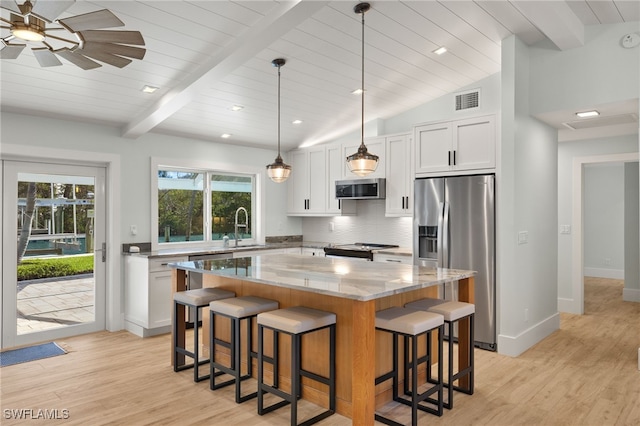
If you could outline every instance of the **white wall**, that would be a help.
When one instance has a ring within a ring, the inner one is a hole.
[[[123,242],[151,242],[150,206],[152,193],[150,193],[151,157],[190,159],[201,163],[222,164],[232,166],[253,167],[264,171],[266,164],[272,162],[275,155],[273,151],[222,144],[150,133],[135,140],[120,138],[119,129],[112,127],[50,119],[17,114],[2,113],[2,142],[7,143],[16,143],[24,145],[25,149],[36,150],[39,146],[51,148],[95,152],[98,161],[99,153],[118,154],[121,158],[121,188],[115,188],[120,194],[120,203],[121,227],[120,234]],[[297,218],[287,218],[286,213],[286,186],[273,183],[267,179],[266,188],[266,235],[301,235],[301,221]],[[132,237],[129,232],[130,225],[138,225],[138,235]]]
[[[583,218],[584,238],[584,276],[623,279],[624,275],[624,163],[605,163],[601,164],[586,165],[584,169],[584,214]]]
[[[623,292],[623,300],[628,301],[640,302],[640,257],[640,224],[638,220],[640,216],[640,183],[639,162],[631,162],[624,165],[624,179],[625,193],[624,208],[625,212],[624,216],[625,236],[624,246],[625,258],[625,280]]]
[[[555,234],[557,219],[557,131],[531,117],[529,108],[532,84],[530,49],[516,37],[508,37],[502,44],[502,143],[498,192],[498,305],[500,314],[498,320],[498,349],[501,353],[516,356],[558,328],[556,284],[557,268],[557,240]],[[527,244],[517,244],[520,232],[527,232],[528,240]]]

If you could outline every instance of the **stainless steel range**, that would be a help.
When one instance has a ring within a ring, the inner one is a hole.
[[[354,243],[354,244],[338,245],[324,248],[325,257],[345,257],[361,259],[369,261],[373,261],[374,252],[380,250],[399,247],[396,245],[382,244],[370,243]]]

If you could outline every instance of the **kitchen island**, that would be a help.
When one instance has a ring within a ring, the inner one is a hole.
[[[300,305],[337,313],[337,346],[336,357],[337,379],[337,412],[351,418],[356,425],[373,425],[375,407],[391,399],[389,389],[374,385],[375,376],[389,369],[391,359],[390,340],[376,335],[375,324],[375,312],[393,306],[402,306],[408,302],[426,297],[437,297],[437,286],[457,280],[459,284],[459,300],[474,303],[473,279],[475,271],[436,269],[401,264],[354,261],[350,259],[275,254],[232,259],[172,263],[173,291],[186,290],[186,273],[203,273],[203,286],[216,287],[235,292],[237,296],[250,295],[278,300],[281,308]],[[302,362],[323,375],[327,363],[325,349],[326,336],[322,335],[303,343]],[[468,341],[469,324],[463,321],[459,327],[459,366],[468,366],[466,342]],[[326,402],[326,390],[320,387],[314,388],[304,383],[303,397],[323,406]],[[204,330],[208,330],[208,309],[203,314]],[[216,328],[216,333],[224,336],[224,330]],[[287,386],[287,376],[280,379]],[[178,359],[178,364],[183,364],[185,359]],[[178,335],[183,336],[183,330],[179,330]],[[182,318],[184,313],[178,312]]]

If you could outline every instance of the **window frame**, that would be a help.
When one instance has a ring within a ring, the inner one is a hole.
[[[242,245],[264,244],[265,238],[264,234],[265,226],[265,204],[264,183],[267,175],[263,168],[196,161],[192,160],[182,160],[151,157],[151,222],[150,226],[151,236],[151,251],[191,248],[220,247],[224,246],[222,240],[211,240],[212,221],[211,212],[211,174],[219,174],[241,176],[251,176],[253,181],[252,198],[252,204],[251,209],[252,213],[250,226],[252,230],[252,238],[242,239]],[[205,174],[203,190],[205,194],[204,199],[203,211],[208,213],[208,217],[203,218],[203,241],[175,242],[158,242],[158,170],[180,170]]]

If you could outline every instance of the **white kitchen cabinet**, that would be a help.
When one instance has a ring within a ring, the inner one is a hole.
[[[342,145],[343,167],[343,179],[375,178],[385,178],[386,171],[385,160],[385,146],[386,138],[382,136],[364,139],[366,140],[364,141],[369,153],[377,155],[379,158],[377,167],[375,171],[365,176],[359,176],[351,172],[346,161],[347,157],[357,152],[361,142],[356,142]]]
[[[326,208],[327,186],[327,178],[326,169],[325,150],[324,146],[320,146],[306,149],[291,151],[290,155],[292,170],[291,176],[288,180],[289,184],[288,214],[311,215],[325,212]]]
[[[326,146],[322,146],[290,151],[292,173],[288,181],[288,215],[295,216],[321,216],[354,215],[356,211],[356,204],[354,200],[343,202],[335,199],[335,181],[342,178],[341,146]]]
[[[412,264],[413,260],[411,256],[404,255],[400,255],[381,253],[374,253],[373,260],[375,262],[397,263],[406,264]]]
[[[340,200],[336,199],[335,188],[335,181],[343,179],[343,168],[347,157],[343,157],[341,145],[330,145],[326,147],[326,167],[328,179],[328,192],[326,202],[326,213],[336,215],[356,215],[356,200]]]
[[[188,260],[187,256],[154,258],[149,258],[142,256],[125,256],[125,328],[132,333],[142,337],[146,337],[170,332],[171,328],[172,304],[172,270],[166,264]]]
[[[413,167],[411,143],[411,138],[410,134],[401,134],[386,137],[386,187],[385,216],[391,217],[412,216],[413,212]]]
[[[414,128],[415,151],[415,171],[416,175],[423,173],[458,171],[495,168],[496,156],[496,140],[495,115],[489,115],[459,120],[420,125]]]

